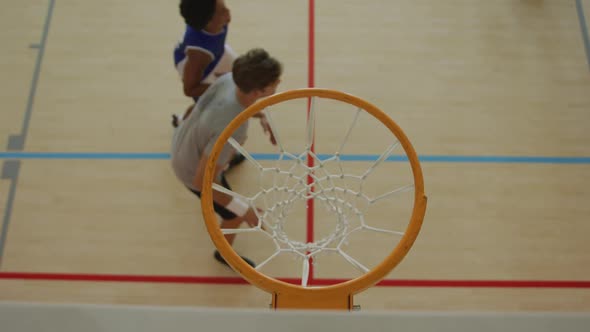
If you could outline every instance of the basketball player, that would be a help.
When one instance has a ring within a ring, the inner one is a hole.
[[[230,72],[232,63],[235,58],[235,53],[225,42],[228,31],[228,25],[231,19],[230,12],[226,5],[224,0],[181,0],[179,7],[181,15],[184,19],[186,26],[183,38],[174,49],[174,62],[182,80],[184,94],[196,102],[214,80],[222,74]],[[172,122],[175,128],[181,120],[174,114]],[[187,117],[194,105],[191,105],[184,114],[183,119]]]
[[[259,99],[275,93],[282,73],[282,64],[262,49],[254,49],[237,58],[234,62],[232,72],[221,76],[202,95],[187,118],[179,124],[174,133],[171,152],[172,167],[178,179],[191,191],[200,197],[205,166],[215,142],[227,125],[240,113]],[[221,218],[221,228],[230,229],[237,228],[243,221],[251,227],[257,226],[258,219],[252,207],[238,198],[213,190],[214,209]],[[232,146],[226,143],[218,158],[215,173],[215,182],[231,190],[224,175],[224,171],[235,152]],[[246,122],[231,135],[239,144],[244,144],[247,135],[248,123]],[[263,112],[254,116],[259,118],[264,131],[269,134],[272,145],[277,143]],[[232,244],[236,234],[225,234],[227,241]],[[227,264],[216,250],[214,256],[219,262]],[[242,257],[249,265],[254,266],[253,262],[246,258]]]

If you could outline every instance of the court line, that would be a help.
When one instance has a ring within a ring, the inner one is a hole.
[[[53,15],[53,11],[55,0],[49,0],[49,4],[46,15],[40,43],[33,43],[28,46],[33,49],[38,49],[38,53],[31,83],[21,131],[19,135],[11,135],[8,137],[7,150],[12,150],[23,151],[29,128],[30,121],[32,114],[34,101],[36,93],[41,70],[42,62],[44,56],[50,24]],[[2,174],[2,179],[11,179],[11,183],[5,208],[2,225],[2,231],[0,234],[0,267],[2,262],[4,248],[5,244],[11,217],[13,204],[17,186],[20,161],[5,161],[3,165]]]
[[[16,191],[20,166],[20,161],[16,160],[10,160],[4,162],[2,169],[1,179],[10,179],[11,183],[9,189],[4,213],[3,218],[2,226],[2,230],[0,234],[0,267],[1,267],[7,235],[10,223],[13,205],[16,193]]]
[[[309,0],[308,3],[308,88],[315,88],[315,0]],[[315,204],[315,199],[311,197],[306,200],[306,241],[310,243],[314,242],[314,226]],[[315,162],[311,154],[316,152],[315,149],[315,127],[314,130],[310,150],[312,152],[307,154],[307,166],[311,168],[314,167]],[[313,257],[309,258],[308,279],[309,283],[313,282],[315,273],[314,272]],[[311,112],[313,107],[312,98],[308,98],[307,109],[307,124],[309,124]],[[314,181],[313,176],[309,175],[307,177],[307,184],[310,192],[313,192],[315,189],[313,185]],[[311,119],[311,121],[315,121],[315,119]]]
[[[538,164],[590,164],[590,157],[531,156],[503,156],[499,155],[495,156],[441,155],[422,155],[418,157],[423,163],[515,163]],[[0,159],[67,159],[90,160],[94,159],[115,160],[166,160],[170,158],[170,153],[135,153],[123,152],[119,153],[83,152],[10,152],[0,152]],[[344,154],[339,156],[342,161],[361,162],[376,161],[380,156],[376,154]],[[280,155],[275,153],[251,153],[255,160],[270,161],[278,160]],[[392,155],[386,159],[390,162],[403,162],[407,161],[407,157],[399,155]],[[321,161],[333,156],[328,154],[317,154]]]
[[[576,0],[576,5],[578,17],[579,22],[583,40],[586,54],[587,62],[590,69],[590,38],[588,32],[588,28],[586,22],[582,0]]]
[[[308,5],[308,87],[311,88],[315,87],[315,0],[309,0]]]
[[[124,153],[122,152],[108,153],[78,152],[67,153],[57,152],[10,152],[0,152],[0,159],[78,159],[82,160],[87,159],[125,160],[127,159],[152,160],[159,160],[170,159],[170,153]]]
[[[249,284],[245,280],[239,277],[205,277],[118,275],[81,274],[37,273],[0,272],[0,279],[82,281],[113,282],[183,283],[196,284]],[[383,280],[376,286],[397,287],[464,287],[533,288],[590,288],[590,281],[514,280],[421,280],[404,279],[400,280]],[[421,162],[457,162],[480,163],[547,163],[570,164],[590,164],[590,157],[541,157],[519,156],[459,156],[429,155],[420,157]],[[169,159],[169,154],[164,153],[22,153],[0,152],[0,158],[7,159],[138,159]],[[21,134],[9,138],[8,150],[22,150],[28,130],[50,23],[53,11],[55,0],[50,0],[41,43],[33,45],[39,49],[36,66],[34,72]],[[576,0],[577,8],[588,63],[590,67],[590,42],[581,0]],[[309,86],[313,87],[313,16],[313,0],[310,0],[310,21]],[[341,159],[345,161],[375,161],[379,155],[342,155]],[[2,233],[0,237],[0,265],[2,256],[7,227],[7,222],[11,209],[7,208],[5,213]],[[346,281],[343,279],[327,279],[313,278],[313,285],[329,285]],[[13,201],[17,178],[10,174],[3,174],[2,178],[12,178],[9,201]],[[278,154],[252,154],[258,160],[278,160]],[[408,161],[404,156],[391,156],[387,161]],[[290,278],[281,278],[280,280],[297,284],[300,279]],[[319,155],[320,159],[326,159],[328,155]],[[16,175],[20,164],[16,164]]]
[[[247,281],[240,277],[191,276],[147,275],[88,274],[15,272],[0,272],[0,279],[51,281],[110,282],[151,283],[196,284],[208,284],[221,285],[225,284],[240,285],[249,285]],[[446,280],[404,279],[387,279],[380,282],[375,286],[382,287],[427,287],[452,288],[567,288],[590,289],[590,281],[576,280]],[[344,282],[349,279],[337,279],[315,278],[312,284],[316,286],[326,286]],[[300,284],[300,278],[277,278],[282,281],[294,284]]]
[[[42,62],[44,56],[47,39],[51,20],[53,15],[53,11],[55,0],[49,0],[49,6],[47,12],[44,26],[40,43],[31,45],[31,48],[37,48],[39,49],[33,74],[23,122],[20,134],[16,135],[10,135],[8,139],[7,150],[23,150],[28,132],[30,121],[32,114],[34,101],[36,94],[39,79],[41,70]]]

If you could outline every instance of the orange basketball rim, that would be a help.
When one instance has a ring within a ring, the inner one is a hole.
[[[282,92],[261,100],[250,106],[235,118],[222,133],[213,148],[206,167],[202,192],[202,209],[207,229],[213,242],[231,267],[250,283],[272,295],[272,307],[278,309],[318,309],[351,310],[353,306],[353,296],[371,287],[380,281],[399,264],[411,248],[420,231],[426,210],[426,197],[424,191],[424,183],[422,171],[417,155],[410,142],[400,127],[384,112],[372,104],[355,96],[329,89],[307,88]],[[251,267],[237,254],[226,240],[219,226],[213,206],[212,190],[216,162],[223,147],[234,131],[252,116],[270,106],[290,100],[304,98],[310,99],[315,97],[335,100],[353,105],[366,111],[387,127],[399,141],[407,156],[412,170],[414,181],[414,195],[413,208],[409,222],[402,237],[398,243],[384,260],[364,275],[338,284],[320,287],[305,287],[284,282],[264,274]]]

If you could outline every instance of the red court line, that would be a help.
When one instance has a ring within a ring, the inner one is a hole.
[[[438,287],[443,288],[447,287],[456,288],[590,288],[590,281],[556,280],[414,280],[408,279],[406,280],[384,280],[379,283],[378,286],[390,287]]]
[[[309,9],[308,19],[309,23],[308,30],[308,87],[311,88],[315,87],[315,5],[314,0],[310,0],[308,5]]]
[[[315,87],[315,17],[315,4],[314,0],[308,0],[308,23],[309,21],[308,30],[308,87],[311,88]],[[306,203],[306,223],[307,227],[306,234],[307,243],[314,242],[314,198],[309,198]],[[314,272],[313,259],[310,258],[309,263],[308,282],[313,284],[314,278]],[[307,160],[307,166],[311,168],[314,166],[314,160],[308,153]],[[311,98],[308,98],[307,111],[307,121],[310,121],[309,117],[311,109]],[[314,137],[310,147],[311,152],[315,152],[315,133],[313,133]],[[312,177],[308,175],[306,184],[311,185],[314,181]],[[314,191],[313,185],[309,190],[312,192]]]
[[[143,275],[125,275],[91,274],[45,273],[17,272],[0,272],[0,279],[51,281],[74,281],[97,282],[116,282],[149,283],[191,284],[238,285],[246,285],[249,283],[240,277],[171,276]],[[590,289],[590,281],[558,280],[449,280],[390,279],[382,281],[375,286],[380,287],[427,287],[450,288],[573,288]],[[325,286],[343,282],[349,279],[319,279],[313,279],[313,286]],[[279,280],[295,284],[300,284],[300,279],[294,278],[279,278]]]

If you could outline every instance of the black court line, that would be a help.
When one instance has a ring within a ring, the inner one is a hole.
[[[586,22],[582,0],[576,0],[576,5],[578,17],[579,22],[585,49],[587,61],[589,67],[590,69],[590,38],[588,32],[588,28]]]
[[[30,43],[29,48],[38,50],[36,62],[30,87],[28,99],[20,134],[16,135],[12,135],[8,136],[7,151],[23,151],[27,136],[40,74],[44,54],[55,2],[55,0],[49,0],[48,7],[40,43]],[[13,205],[15,197],[21,160],[8,160],[3,163],[2,168],[1,179],[9,179],[11,182],[8,194],[2,222],[2,229],[0,233],[0,266],[1,268],[4,250],[12,213]]]
[[[8,161],[5,161],[2,168],[1,179],[8,179],[11,181],[10,188],[8,193],[6,207],[4,212],[2,224],[2,228],[0,234],[0,266],[1,268],[4,249],[5,245],[12,211],[13,203],[15,198],[19,172],[20,168],[20,161],[16,160],[12,160]]]
[[[9,151],[22,151],[24,148],[26,137],[28,133],[29,125],[33,109],[34,101],[37,89],[44,54],[51,20],[52,17],[55,0],[49,0],[49,4],[40,44],[31,44],[29,48],[38,49],[38,53],[32,79],[23,122],[20,134],[16,135],[11,135],[8,140],[7,149]]]

